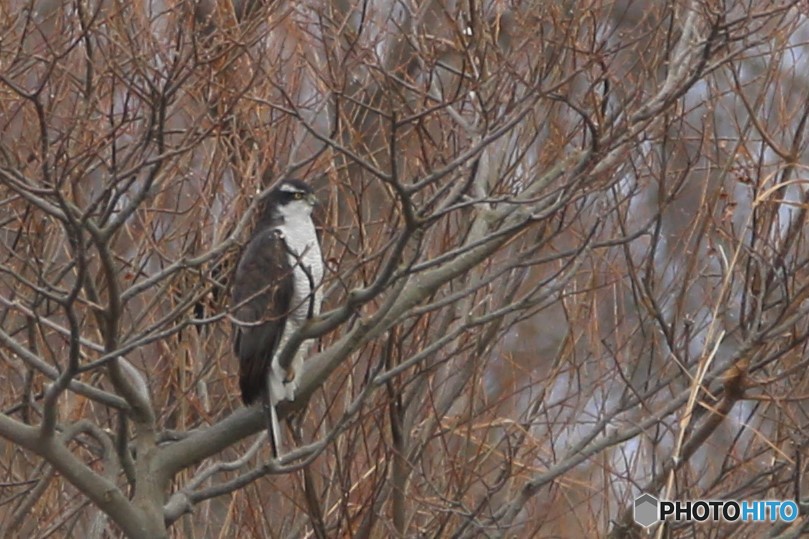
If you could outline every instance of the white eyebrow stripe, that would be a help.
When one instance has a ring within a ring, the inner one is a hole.
[[[280,185],[279,190],[283,192],[290,193],[304,193],[305,191],[291,184],[284,183]]]

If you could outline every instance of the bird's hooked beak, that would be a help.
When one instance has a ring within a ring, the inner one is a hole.
[[[313,193],[307,195],[307,201],[314,207],[318,206],[319,202],[317,196]]]

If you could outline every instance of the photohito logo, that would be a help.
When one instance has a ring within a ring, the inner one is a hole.
[[[741,501],[729,500],[659,500],[650,494],[644,492],[634,500],[634,520],[643,527],[648,527],[657,522],[667,520],[682,522],[724,521],[731,522],[773,522],[777,521],[792,522],[798,517],[798,507],[795,501],[787,500],[745,500]]]

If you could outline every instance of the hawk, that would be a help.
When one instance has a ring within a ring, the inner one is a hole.
[[[311,215],[317,200],[310,186],[298,180],[288,179],[281,182],[268,195],[258,222],[237,266],[233,282],[232,303],[234,310],[233,350],[239,361],[240,387],[244,404],[249,406],[261,398],[267,411],[273,452],[277,458],[280,441],[275,405],[282,400],[294,400],[298,381],[303,369],[303,361],[309,350],[309,343],[304,342],[295,354],[287,369],[278,363],[278,357],[291,335],[320,312],[323,264],[320,246]]]

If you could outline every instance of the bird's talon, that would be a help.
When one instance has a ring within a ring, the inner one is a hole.
[[[296,373],[294,369],[290,368],[291,369],[285,369],[285,375],[283,380],[284,384],[287,384],[293,382],[296,376]]]

